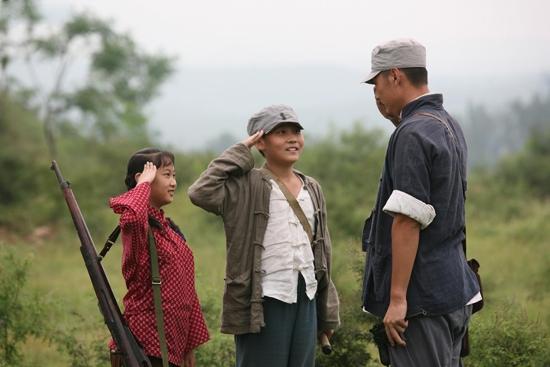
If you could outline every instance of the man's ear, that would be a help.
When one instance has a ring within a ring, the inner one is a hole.
[[[401,82],[402,74],[400,70],[396,68],[394,68],[390,70],[390,80],[392,84],[398,84]]]

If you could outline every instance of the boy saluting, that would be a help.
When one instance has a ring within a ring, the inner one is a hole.
[[[314,367],[316,337],[324,334],[329,338],[339,323],[339,303],[336,290],[330,276],[331,264],[331,243],[328,230],[325,200],[318,182],[294,169],[304,146],[303,129],[293,109],[285,105],[273,105],[263,109],[250,118],[247,129],[249,137],[229,148],[210,164],[188,191],[191,201],[196,205],[223,218],[227,247],[226,272],[221,331],[235,336],[237,367],[253,366],[278,367]],[[255,169],[251,150],[254,145],[266,159],[263,169]]]

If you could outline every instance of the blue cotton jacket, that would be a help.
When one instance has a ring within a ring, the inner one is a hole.
[[[464,237],[467,146],[460,125],[443,109],[443,97],[439,94],[429,94],[409,103],[403,109],[401,122],[391,136],[387,150],[376,203],[371,216],[366,220],[363,232],[363,248],[367,253],[363,284],[363,308],[382,318],[389,306],[392,259],[391,238],[392,216],[382,210],[393,192],[397,190],[433,207],[435,214],[433,221],[424,229],[420,230],[419,245],[407,292],[408,318],[417,315],[437,315],[446,314],[464,306],[479,290],[475,276],[467,264],[462,247]],[[419,114],[426,112],[437,116],[447,122],[449,129],[437,119]]]

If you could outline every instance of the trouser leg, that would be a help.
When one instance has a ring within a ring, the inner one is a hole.
[[[472,312],[472,304],[462,309],[461,312],[452,313],[448,316],[454,318],[448,322],[454,326],[453,333],[454,336],[453,341],[453,351],[451,363],[451,366],[455,366],[462,367],[462,361],[460,357],[460,353],[462,348],[462,341],[467,330]]]
[[[315,300],[310,301],[305,294],[305,285],[303,278],[299,275],[298,294],[298,303],[290,304],[269,297],[265,297],[263,302],[265,327],[261,329],[260,333],[250,333],[235,336],[236,352],[236,367],[313,367],[314,363],[316,336],[316,313]]]
[[[255,367],[259,366],[272,367],[286,367],[290,351],[290,341],[292,337],[292,329],[294,322],[294,311],[292,305],[265,296],[263,304],[265,327],[263,327],[259,333],[250,333],[235,336],[237,367]]]
[[[289,362],[288,367],[313,367],[315,363],[315,354],[317,327],[317,322],[316,303],[315,299],[310,300],[305,293],[305,283],[301,275],[299,276],[298,291],[298,300],[296,316],[290,350]]]
[[[471,313],[471,306],[466,306],[446,315],[438,316],[414,318],[410,320],[404,335],[407,344],[405,347],[397,346],[389,348],[391,365],[394,367],[422,367],[426,366],[435,367],[458,367],[461,365],[460,358],[460,352],[461,342],[468,324]]]

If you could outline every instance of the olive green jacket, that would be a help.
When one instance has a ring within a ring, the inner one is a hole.
[[[269,216],[269,205],[272,186],[268,177],[259,170],[254,168],[254,160],[249,148],[240,143],[229,148],[210,163],[208,167],[188,190],[189,197],[194,204],[210,212],[222,216],[226,235],[226,273],[221,326],[221,332],[231,334],[258,333],[264,324],[261,281],[262,273],[261,261],[263,246],[263,241]],[[316,297],[317,307],[318,330],[334,329],[339,326],[339,302],[336,289],[330,277],[331,243],[327,225],[326,205],[320,185],[313,179],[297,172],[301,176],[312,199],[315,211],[314,237],[312,243],[315,273],[318,284]]]

